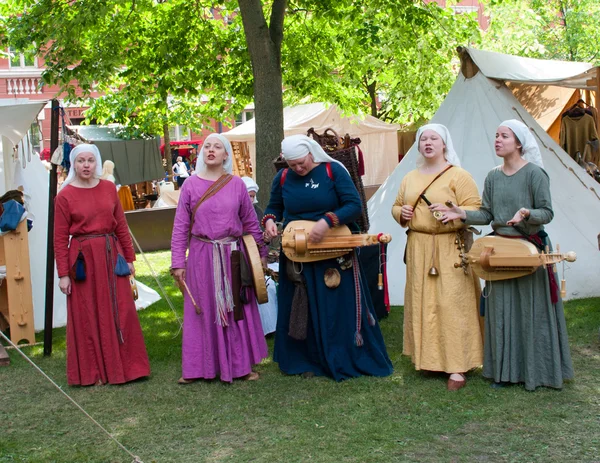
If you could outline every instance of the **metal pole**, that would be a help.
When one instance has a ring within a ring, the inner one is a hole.
[[[54,288],[54,202],[57,192],[57,166],[51,163],[51,168],[49,180],[48,226],[47,237],[46,287],[45,302],[44,344],[44,355],[49,357],[52,353],[52,338],[53,316]],[[51,105],[51,125],[50,148],[51,156],[58,147],[59,123],[59,103],[57,99],[53,99]]]

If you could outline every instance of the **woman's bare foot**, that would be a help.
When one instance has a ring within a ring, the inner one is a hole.
[[[177,381],[180,385],[190,384],[196,381],[196,379],[186,379],[182,377]]]
[[[240,378],[241,379],[247,381],[255,381],[259,379],[260,377],[260,375],[256,372],[253,371],[248,374]]]

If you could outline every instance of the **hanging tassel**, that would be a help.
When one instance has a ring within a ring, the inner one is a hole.
[[[368,322],[370,326],[375,326],[376,322],[375,318],[373,316],[367,307],[367,316]]]
[[[121,254],[117,254],[117,260],[114,271],[115,275],[120,276],[129,276],[131,273],[128,265],[124,258]]]
[[[363,346],[364,342],[362,335],[359,331],[356,331],[355,334],[355,344],[358,348],[359,347]]]
[[[74,265],[74,281],[85,281],[86,277],[86,269],[85,260],[81,250],[79,252],[76,261]]]

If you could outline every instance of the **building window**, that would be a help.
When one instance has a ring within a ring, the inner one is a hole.
[[[479,10],[479,6],[466,6],[457,5],[449,7],[455,12],[455,14],[469,13],[478,12]]]
[[[169,126],[169,137],[171,141],[175,141],[190,140],[191,138],[191,131],[188,126],[179,125],[174,126]]]
[[[20,68],[37,67],[37,58],[34,51],[30,50],[23,52],[19,52],[15,50],[10,49],[8,50],[10,57],[10,68]]]
[[[254,118],[254,110],[245,110],[241,113],[240,113],[236,116],[235,125],[236,126],[240,125]]]
[[[31,142],[33,146],[36,151],[40,152],[42,148],[42,140],[41,123],[37,120],[31,124],[30,130],[31,138]]]

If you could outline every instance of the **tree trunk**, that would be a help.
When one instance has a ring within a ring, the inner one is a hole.
[[[173,181],[172,166],[172,156],[171,154],[170,143],[169,124],[165,123],[163,126],[164,151],[164,157],[166,164],[165,170],[169,178],[169,180]]]
[[[371,116],[378,118],[379,116],[379,112],[376,89],[377,83],[374,79],[370,84],[365,77],[365,83],[369,96],[370,100]]]
[[[284,137],[283,122],[282,74],[281,67],[281,45],[283,38],[283,23],[287,0],[274,0],[270,17],[270,25],[267,25],[260,0],[239,0],[246,41],[252,64],[254,82],[256,163],[253,167],[257,183],[260,189],[259,199],[262,207],[266,207],[269,200],[272,180],[275,173],[272,162],[279,154],[281,150],[281,142]]]

